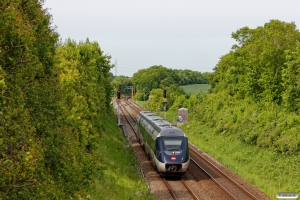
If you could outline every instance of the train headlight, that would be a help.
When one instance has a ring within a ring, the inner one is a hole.
[[[167,161],[165,156],[163,158],[165,164],[166,162]]]

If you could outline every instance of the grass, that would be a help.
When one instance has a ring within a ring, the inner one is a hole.
[[[246,144],[240,141],[236,136],[236,135],[229,132],[224,132],[216,134],[217,127],[210,127],[191,119],[189,122],[180,127],[187,135],[190,142],[209,154],[220,162],[225,166],[237,174],[257,187],[270,197],[277,200],[276,195],[279,192],[296,192],[300,195],[300,172],[299,168],[300,160],[300,154],[294,155],[289,155],[278,153],[270,149],[260,147]],[[171,122],[173,118],[177,116],[177,112],[171,111],[166,113],[167,120]]]
[[[233,135],[226,134],[214,134],[215,130],[193,121],[191,121],[179,127],[188,135],[189,141],[202,150],[206,152],[223,164],[225,166],[243,178],[259,188],[265,193],[273,199],[277,199],[275,195],[279,192],[300,192],[300,191],[294,188],[300,188],[300,173],[298,169],[300,158],[296,156],[290,157],[279,155],[273,151],[259,148],[255,146],[247,145],[243,143]],[[166,115],[167,120],[171,122],[174,117],[178,113],[169,111]],[[163,118],[163,113],[159,115]],[[289,184],[288,181],[292,181]]]
[[[212,134],[212,129],[205,126],[206,125],[201,125],[191,122],[190,122],[181,127],[184,132],[188,135],[189,141],[196,145],[199,148],[208,153],[227,167],[262,190],[265,193],[273,199],[277,199],[275,195],[279,192],[295,192],[300,193],[300,173],[299,168],[300,156],[290,156],[282,155],[270,150],[244,144],[233,135],[227,133],[223,134]]]
[[[155,197],[149,192],[147,184],[139,172],[139,164],[134,153],[133,149],[126,140],[123,134],[116,124],[115,120],[115,116],[110,116],[106,125],[106,129],[101,138],[96,141],[98,147],[95,158],[95,164],[101,168],[101,173],[94,177],[94,183],[90,190],[90,194],[87,198],[96,200],[101,199],[105,200],[118,199],[155,199]]]
[[[210,87],[210,85],[208,84],[193,84],[189,85],[183,85],[179,87],[182,87],[184,89],[186,93],[191,94],[195,94],[201,91],[204,93],[207,93]]]

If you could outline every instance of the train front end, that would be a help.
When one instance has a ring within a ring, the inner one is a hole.
[[[157,137],[156,142],[156,166],[159,173],[166,176],[181,175],[185,174],[188,168],[190,159],[189,155],[188,140],[184,133],[180,129],[176,128],[167,128],[160,133],[160,137]]]

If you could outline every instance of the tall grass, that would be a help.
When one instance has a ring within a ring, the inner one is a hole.
[[[276,193],[281,192],[296,192],[300,193],[300,172],[299,168],[300,160],[299,143],[300,117],[292,113],[286,113],[277,106],[273,104],[260,103],[254,102],[248,99],[238,100],[234,99],[230,96],[210,94],[206,96],[197,95],[198,99],[195,108],[187,107],[189,110],[189,122],[180,127],[186,132],[191,142],[217,159],[230,169],[259,188],[273,199],[276,199]],[[174,111],[167,114],[168,120],[172,120],[178,114]],[[196,100],[190,97],[187,102],[191,99]],[[177,106],[175,101],[174,106]]]
[[[252,145],[248,145],[242,142],[232,134],[228,132],[221,134],[213,134],[214,131],[209,127],[204,124],[199,125],[194,122],[189,122],[181,127],[187,134],[190,142],[191,142],[204,151],[208,153],[227,167],[248,181],[255,185],[272,198],[275,199],[278,192],[299,192],[300,184],[300,172],[298,168],[300,160],[299,155],[286,156],[275,152],[269,149],[261,148]]]
[[[140,173],[140,167],[136,157],[132,148],[116,124],[114,116],[109,116],[107,122],[105,131],[102,135],[103,137],[96,140],[97,150],[94,164],[101,168],[101,174],[95,175],[93,186],[90,191],[90,194],[87,198],[98,200],[99,199],[105,200],[118,199],[155,199],[148,189],[148,186],[146,182],[142,177]]]

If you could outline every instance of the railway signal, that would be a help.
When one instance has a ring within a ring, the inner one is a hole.
[[[166,115],[167,105],[167,91],[165,88],[163,91],[163,100],[164,114],[164,119],[166,119]]]
[[[117,92],[117,99],[121,99],[120,98],[121,93],[119,89]]]

